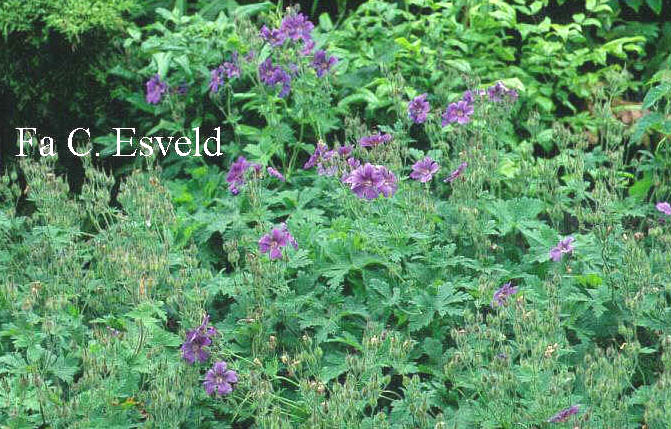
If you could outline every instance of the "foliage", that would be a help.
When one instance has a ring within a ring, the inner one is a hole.
[[[87,179],[79,196],[68,195],[64,182],[54,174],[54,158],[21,162],[29,186],[22,189],[3,176],[0,195],[0,425],[11,427],[180,427],[545,428],[566,421],[566,427],[613,428],[662,427],[671,419],[668,389],[671,370],[671,220],[668,133],[669,100],[668,71],[655,71],[640,109],[622,102],[644,85],[631,77],[643,74],[646,36],[631,35],[639,24],[620,21],[612,2],[589,0],[565,22],[545,15],[550,2],[411,1],[391,2],[369,0],[335,24],[324,14],[316,27],[272,48],[273,38],[259,35],[262,24],[290,35],[299,15],[266,2],[241,6],[228,2],[157,8],[155,21],[130,26],[123,48],[128,57],[109,70],[120,81],[111,93],[132,111],[136,136],[191,137],[221,127],[222,154],[208,158],[175,153],[136,155],[112,209],[107,198],[113,179],[85,164]],[[229,393],[208,395],[203,385],[213,364],[224,361],[237,375]],[[425,121],[408,114],[409,101],[424,92],[431,108]],[[183,351],[194,344],[199,331],[208,351],[191,363]],[[113,135],[94,142],[110,159],[116,151]],[[340,59],[317,68],[318,49]],[[375,187],[374,198],[356,188]],[[307,53],[308,32],[316,47]]]

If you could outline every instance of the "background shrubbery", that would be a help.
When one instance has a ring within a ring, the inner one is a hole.
[[[12,428],[53,427],[436,427],[531,428],[558,425],[591,428],[664,428],[669,420],[671,366],[671,208],[658,204],[671,199],[669,24],[664,22],[667,6],[659,1],[486,1],[311,2],[301,5],[316,27],[277,48],[259,35],[261,27],[279,28],[298,12],[269,2],[99,1],[13,2],[0,3],[0,89],[4,126],[0,203],[0,425]],[[203,136],[220,126],[224,155],[215,158],[164,156],[118,160],[112,127],[136,127],[137,135],[192,136],[197,126]],[[55,137],[83,124],[91,127],[101,159],[28,159],[13,163],[14,127],[34,126]],[[394,178],[382,196],[368,201],[351,191],[356,162],[383,166]],[[424,92],[432,108],[424,124],[408,118],[408,102]],[[450,123],[445,107],[467,97],[474,112],[467,121]],[[428,156],[440,166],[424,184],[410,177]],[[315,71],[319,49],[339,60],[321,76]],[[486,91],[498,81],[513,91],[500,101]],[[361,138],[379,133],[391,136],[376,147],[361,146]],[[208,395],[203,380],[232,388],[232,393]],[[229,382],[216,381],[214,363],[227,362]],[[264,247],[272,239],[281,240],[281,259]],[[221,64],[236,72],[211,85]],[[166,86],[156,101],[145,95],[158,82]],[[569,237],[560,259],[550,251]],[[261,74],[269,57],[276,73]]]

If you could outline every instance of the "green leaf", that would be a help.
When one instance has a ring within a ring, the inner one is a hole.
[[[629,189],[629,195],[639,200],[643,200],[647,195],[651,187],[653,182],[652,177],[649,173],[646,173],[643,178],[635,182]]]
[[[642,108],[644,109],[648,109],[654,105],[658,100],[665,96],[671,95],[671,82],[664,82],[652,88],[646,93],[643,103]]]
[[[639,143],[643,136],[648,130],[654,126],[663,122],[664,116],[660,113],[656,112],[652,112],[639,119],[635,126],[634,131],[632,135],[632,140]]]
[[[646,0],[647,5],[656,13],[654,14],[660,15],[662,10],[662,4],[663,4],[662,0]]]
[[[319,17],[319,26],[326,32],[330,32],[333,28],[333,24],[330,17],[327,13],[322,13]]]

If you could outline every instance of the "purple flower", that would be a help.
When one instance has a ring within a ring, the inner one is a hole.
[[[107,329],[111,336],[115,338],[120,336],[121,334],[122,333],[118,330],[109,326],[107,326]]]
[[[304,43],[303,49],[298,53],[303,56],[307,56],[311,54],[315,46],[315,42],[313,40],[309,40],[305,42]]]
[[[221,65],[211,71],[211,77],[209,87],[211,92],[215,93],[219,91],[220,86],[224,84],[224,71]]]
[[[283,182],[285,182],[285,178],[279,171],[274,168],[269,166],[268,168],[267,166],[267,171],[269,175],[274,177],[278,179]]]
[[[495,102],[503,102],[507,98],[513,102],[518,99],[518,94],[516,90],[506,88],[504,84],[499,80],[495,85],[491,86],[487,89],[487,94],[490,101]]]
[[[279,98],[283,98],[289,94],[291,87],[290,85],[291,81],[291,77],[281,66],[273,66],[271,58],[268,58],[259,65],[259,76],[261,81],[268,86],[275,86],[278,84],[282,84],[282,88],[279,94]]]
[[[213,366],[206,374],[203,385],[208,395],[212,395],[216,393],[217,396],[228,395],[233,391],[234,385],[238,382],[238,378],[236,372],[232,370],[228,370],[226,362],[222,361],[218,361]]]
[[[321,141],[319,141],[316,146],[315,150],[303,167],[306,171],[316,165],[322,157],[322,155],[328,151],[328,147]]]
[[[338,169],[338,166],[336,160],[336,151],[332,150],[328,150],[322,154],[320,161],[317,164],[318,174],[324,176],[334,176]]]
[[[348,177],[344,181],[345,183],[350,185],[351,190],[360,198],[372,200],[378,197],[380,193],[380,186],[384,184],[384,179],[376,166],[369,163],[366,164],[352,171]]]
[[[343,157],[347,157],[351,154],[353,149],[352,146],[348,145],[346,145],[338,148],[338,154]]]
[[[229,185],[229,189],[233,195],[237,195],[239,192],[238,186],[242,186],[245,182],[244,179],[244,175],[248,168],[252,166],[243,156],[240,156],[231,166],[227,175],[226,180]]]
[[[667,215],[671,216],[671,205],[667,202],[658,202],[656,205],[656,209],[666,215]]]
[[[347,159],[347,163],[350,168],[353,169],[360,167],[361,163],[361,161],[355,158],[351,157]]]
[[[568,421],[569,417],[578,413],[579,409],[578,405],[573,405],[570,407],[562,410],[557,413],[549,419],[548,418],[547,422],[552,423],[562,423]]]
[[[260,36],[264,41],[268,42],[271,46],[276,47],[283,45],[285,41],[286,37],[285,33],[279,29],[274,29],[270,30],[266,25],[263,25],[260,31]]]
[[[569,236],[559,242],[557,246],[550,250],[550,259],[555,262],[559,262],[563,257],[564,254],[570,254],[573,252],[574,248],[572,244],[575,240],[573,236]]]
[[[186,82],[182,82],[180,85],[179,84],[175,90],[175,93],[181,96],[185,96],[188,92],[189,87],[187,83]]]
[[[216,336],[217,332],[215,328],[211,326],[208,326],[209,320],[209,316],[206,314],[201,325],[196,329],[188,331],[186,334],[185,342],[181,345],[182,354],[182,358],[190,364],[193,364],[197,360],[203,364],[208,359],[210,354],[206,347],[212,343],[212,337]]]
[[[223,72],[229,80],[235,77],[239,77],[240,75],[240,69],[236,63],[237,62],[225,62],[219,67],[221,67]]]
[[[382,134],[378,133],[370,136],[363,137],[359,140],[359,144],[363,147],[374,147],[387,142],[391,141],[392,137],[390,134]]]
[[[424,93],[414,98],[408,105],[408,117],[416,123],[420,124],[425,122],[430,111],[430,104],[426,101],[427,93]]]
[[[452,171],[448,177],[444,179],[444,182],[449,183],[451,183],[459,177],[461,176],[461,175],[468,165],[468,163],[467,162],[463,162],[453,171]]]
[[[166,92],[167,88],[167,84],[161,81],[159,74],[155,74],[146,83],[146,99],[147,103],[154,104],[158,104],[162,98],[162,94]]]
[[[492,303],[492,307],[497,306],[502,306],[506,305],[508,298],[512,295],[518,292],[518,287],[513,287],[511,282],[507,282],[494,293]]]
[[[440,165],[431,158],[427,157],[422,160],[418,161],[412,166],[412,170],[413,170],[410,174],[410,178],[420,181],[422,183],[426,183],[432,180],[433,175],[440,169]]]
[[[473,104],[475,102],[476,98],[476,97],[481,98],[486,95],[486,91],[484,90],[468,90],[464,92],[462,96],[462,100],[469,104]]]
[[[317,76],[320,78],[330,71],[330,70],[338,61],[337,57],[332,56],[328,56],[324,50],[318,50],[314,55],[313,61],[311,62],[311,66],[315,69]]]
[[[394,174],[384,166],[378,166],[378,171],[382,179],[382,184],[378,188],[380,192],[383,196],[387,198],[394,195],[398,187],[396,178]]]
[[[350,174],[343,178],[343,182],[349,185],[351,190],[360,198],[364,198],[368,200],[372,200],[376,198],[381,194],[386,197],[394,195],[397,189],[397,183],[396,178],[392,172],[383,166],[367,163],[362,166],[355,167]],[[347,163],[351,165],[350,160],[355,160],[351,157]]]
[[[449,104],[442,116],[442,126],[446,126],[450,123],[456,122],[463,125],[470,121],[470,116],[473,114],[474,110],[473,106],[465,101],[461,100],[457,102]]]
[[[289,232],[285,223],[282,223],[279,228],[273,228],[271,232],[263,236],[259,241],[259,249],[261,253],[269,253],[270,260],[280,259],[282,256],[282,248],[290,244],[296,249],[298,249],[298,245],[295,239]]]
[[[314,27],[314,25],[308,20],[306,16],[301,13],[297,13],[299,14],[286,16],[281,23],[280,29],[286,36],[294,41],[302,40],[302,41],[306,42],[311,40],[311,33]]]

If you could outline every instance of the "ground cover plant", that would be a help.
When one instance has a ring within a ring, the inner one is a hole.
[[[85,179],[78,186],[60,173],[58,157],[18,157],[0,180],[0,427],[14,428],[247,427],[278,428],[667,428],[671,419],[671,245],[671,57],[656,41],[668,36],[668,26],[622,18],[628,9],[657,16],[664,12],[660,2],[590,0],[560,14],[549,1],[368,1],[352,6],[339,1],[334,15],[311,16],[320,1],[300,8],[266,2],[117,3],[114,10],[128,27],[116,42],[114,65],[106,70],[110,90],[128,120],[122,124],[103,116],[98,122],[137,128],[136,136],[190,137],[218,134],[221,153],[182,157],[174,146],[166,150],[127,143],[119,148],[109,128],[91,141],[111,170],[100,169],[86,156],[80,162]]]

